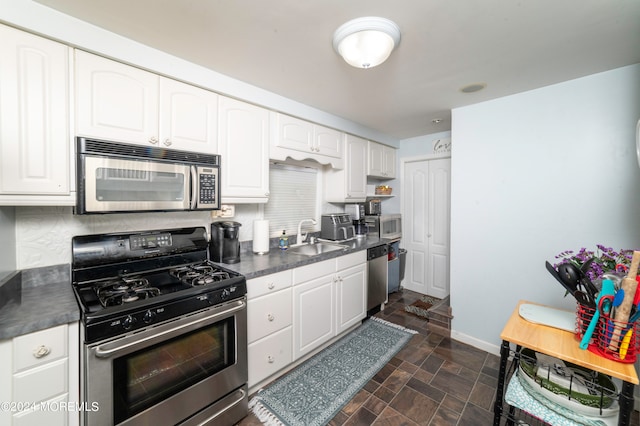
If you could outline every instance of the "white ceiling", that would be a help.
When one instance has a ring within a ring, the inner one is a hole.
[[[400,139],[443,131],[451,129],[451,109],[640,62],[640,1],[636,0],[388,0],[330,0],[312,1],[290,0],[36,0],[41,3],[103,28],[221,73]],[[381,16],[397,22],[402,34],[400,44],[385,64],[366,70],[349,67],[332,49],[332,33],[347,20],[362,16]],[[486,83],[486,90],[464,95],[459,89],[472,83]],[[444,120],[438,125],[432,124],[433,119]]]

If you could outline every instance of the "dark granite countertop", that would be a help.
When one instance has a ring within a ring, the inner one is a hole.
[[[80,312],[71,285],[69,264],[30,269],[16,272],[3,281],[0,281],[4,302],[0,309],[0,340],[11,338],[63,324],[74,322],[80,320]]]
[[[0,340],[7,339],[59,325],[80,320],[80,311],[73,293],[70,277],[70,268],[68,264],[18,271],[0,282],[0,336]],[[357,252],[388,243],[387,240],[369,237],[340,243],[349,247],[344,250],[330,252],[310,257],[292,253],[287,250],[283,251],[272,247],[267,255],[258,255],[251,252],[250,245],[246,245],[241,254],[241,262],[234,264],[219,263],[221,267],[237,272],[245,276],[247,280]]]
[[[271,247],[269,253],[262,255],[254,254],[249,247],[245,247],[241,254],[239,263],[233,264],[217,263],[222,267],[244,275],[247,280],[322,261],[385,244],[389,242],[383,239],[367,237],[362,239],[357,238],[346,242],[335,242],[339,244],[348,246],[346,250],[334,251],[325,253],[311,257],[293,253],[288,250],[281,251],[277,248]]]

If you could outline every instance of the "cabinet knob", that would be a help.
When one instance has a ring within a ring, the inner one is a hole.
[[[149,139],[149,143],[153,144],[155,144],[153,145],[158,144],[158,140],[155,136],[151,136]]]
[[[268,357],[267,355],[267,359],[268,363],[274,363],[275,361],[274,357],[269,355]]]
[[[172,141],[169,139],[165,139],[164,144],[166,146],[170,146],[172,145]]]
[[[51,351],[51,349],[43,345],[38,346],[33,352],[33,356],[38,359],[48,355]]]
[[[271,290],[275,288],[275,284],[273,282],[269,282],[267,286],[269,290]]]
[[[275,319],[274,315],[273,315],[269,313],[267,316],[268,321],[273,322]]]

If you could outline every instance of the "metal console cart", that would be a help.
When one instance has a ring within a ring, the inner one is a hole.
[[[617,362],[597,355],[589,351],[580,349],[579,344],[573,333],[550,327],[529,322],[519,316],[519,305],[532,302],[520,301],[507,322],[500,336],[502,340],[498,383],[494,408],[494,426],[499,426],[502,418],[506,418],[506,424],[517,424],[518,416],[511,407],[505,412],[504,396],[508,359],[513,356],[516,363],[521,348],[527,348],[607,375],[622,380],[622,386],[618,397],[619,411],[618,425],[629,425],[634,403],[634,388],[639,382],[634,364]],[[535,418],[535,413],[523,413],[526,415],[530,414]],[[514,344],[515,350],[511,349]]]

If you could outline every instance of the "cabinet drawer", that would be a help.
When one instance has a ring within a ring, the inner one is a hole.
[[[29,426],[52,425],[57,425],[61,426],[69,424],[68,419],[69,411],[58,407],[65,407],[61,405],[68,402],[68,395],[66,394],[47,401],[44,410],[29,410],[14,414],[12,425],[15,426]],[[47,409],[46,410],[47,406],[51,408]]]
[[[351,267],[366,263],[366,250],[360,251],[343,256],[337,258],[337,270],[342,270]]]
[[[278,273],[272,274],[262,277],[255,278],[247,281],[247,298],[250,299],[261,296],[265,294],[272,293],[291,286],[292,284],[292,270],[287,270]]]
[[[67,324],[17,337],[13,340],[14,344],[14,351],[13,355],[14,361],[14,372],[16,372],[62,358],[67,356],[67,350],[68,346],[67,339]]]
[[[248,384],[250,387],[263,380],[288,365],[292,362],[292,328],[288,327],[284,329],[252,344],[248,345]]]
[[[265,336],[292,324],[292,300],[291,289],[287,289],[255,299],[249,300],[247,306],[248,330],[248,342],[251,343]]]
[[[14,375],[14,400],[36,402],[45,400],[67,392],[68,390],[67,380],[68,374],[68,368],[67,359],[66,358],[23,372]]]
[[[336,260],[334,259],[324,261],[308,265],[294,269],[293,278],[294,285],[332,274],[336,271]]]

